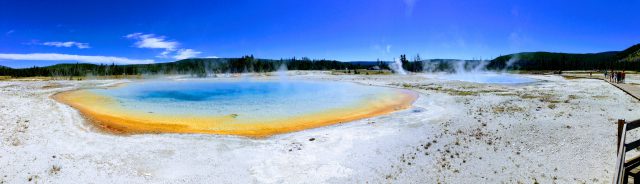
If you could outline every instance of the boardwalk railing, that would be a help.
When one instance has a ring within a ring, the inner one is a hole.
[[[616,170],[613,182],[611,183],[618,184],[625,184],[629,182],[629,177],[633,177],[634,183],[640,179],[640,172],[637,170],[633,170],[640,166],[640,157],[638,156],[628,160],[625,158],[627,152],[636,148],[640,147],[640,139],[631,141],[630,143],[627,143],[626,132],[640,127],[640,120],[636,120],[631,122],[627,122],[624,120],[618,120],[618,134],[617,138],[618,142],[617,153]]]

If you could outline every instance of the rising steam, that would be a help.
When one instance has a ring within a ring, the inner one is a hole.
[[[389,63],[388,67],[394,72],[394,73],[402,75],[406,75],[407,74],[405,70],[403,68],[402,63],[399,59],[395,59],[393,63]]]

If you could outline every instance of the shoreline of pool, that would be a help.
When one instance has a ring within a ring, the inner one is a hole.
[[[233,115],[219,116],[199,116],[193,115],[181,116],[129,111],[118,106],[118,102],[112,98],[96,94],[84,89],[61,92],[54,94],[52,98],[77,110],[90,122],[106,132],[123,135],[154,133],[185,133],[208,134],[235,135],[256,138],[262,138],[270,136],[326,126],[379,116],[410,108],[413,102],[419,97],[419,93],[404,89],[393,89],[398,95],[382,97],[375,101],[363,100],[355,105],[291,117],[285,118],[276,118],[265,121],[257,119],[253,121],[237,122]]]

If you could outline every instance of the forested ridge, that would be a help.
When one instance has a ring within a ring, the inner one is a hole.
[[[271,72],[284,69],[289,70],[346,70],[369,69],[377,65],[376,69],[389,69],[389,61],[371,61],[343,62],[334,60],[301,58],[292,58],[275,60],[254,58],[251,54],[238,58],[202,58],[186,59],[173,62],[146,64],[118,65],[114,64],[91,64],[83,63],[61,64],[43,67],[35,67],[16,69],[0,66],[0,76],[22,77],[43,76],[101,76],[124,75],[158,75],[187,74],[202,77],[214,74],[256,72]],[[485,61],[473,60],[471,61],[487,62],[486,69],[493,70],[608,70],[612,69],[619,70],[631,70],[640,71],[640,43],[621,51],[580,54],[545,52],[524,52],[500,56],[492,60]],[[461,60],[445,59],[438,59],[422,60],[418,54],[410,59],[403,54],[398,57],[404,69],[411,72],[436,71],[450,71],[456,62]]]
[[[376,62],[356,62],[354,63],[331,60],[312,60],[308,58],[297,59],[297,58],[275,60],[269,59],[258,59],[251,56],[244,56],[240,58],[199,58],[179,60],[175,62],[147,64],[120,65],[112,64],[90,64],[84,63],[64,64],[60,64],[44,67],[35,67],[16,69],[0,66],[0,76],[24,77],[39,76],[99,76],[122,75],[167,75],[178,74],[183,75],[187,74],[202,77],[212,74],[239,73],[252,72],[270,72],[284,69],[289,70],[344,70],[365,69],[377,64]]]
[[[492,60],[490,64],[486,67],[489,69],[503,69],[528,70],[608,70],[612,69],[619,70],[631,70],[640,71],[640,61],[637,56],[640,56],[640,44],[637,44],[622,51],[615,51],[596,53],[579,54],[565,53],[541,52],[529,52],[517,53],[498,57]]]
[[[616,52],[608,52],[589,54],[571,54],[563,53],[541,52],[524,52],[522,53],[512,54],[498,57],[491,61],[491,62],[487,67],[490,69],[504,69],[502,68],[520,70],[583,70],[606,69],[611,68],[612,65],[617,66]]]

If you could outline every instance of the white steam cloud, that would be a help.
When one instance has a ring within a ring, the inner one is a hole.
[[[405,70],[404,71],[402,63],[399,59],[395,59],[393,63],[389,63],[388,67],[392,70],[393,70],[394,73],[402,75],[406,75],[407,74]]]

